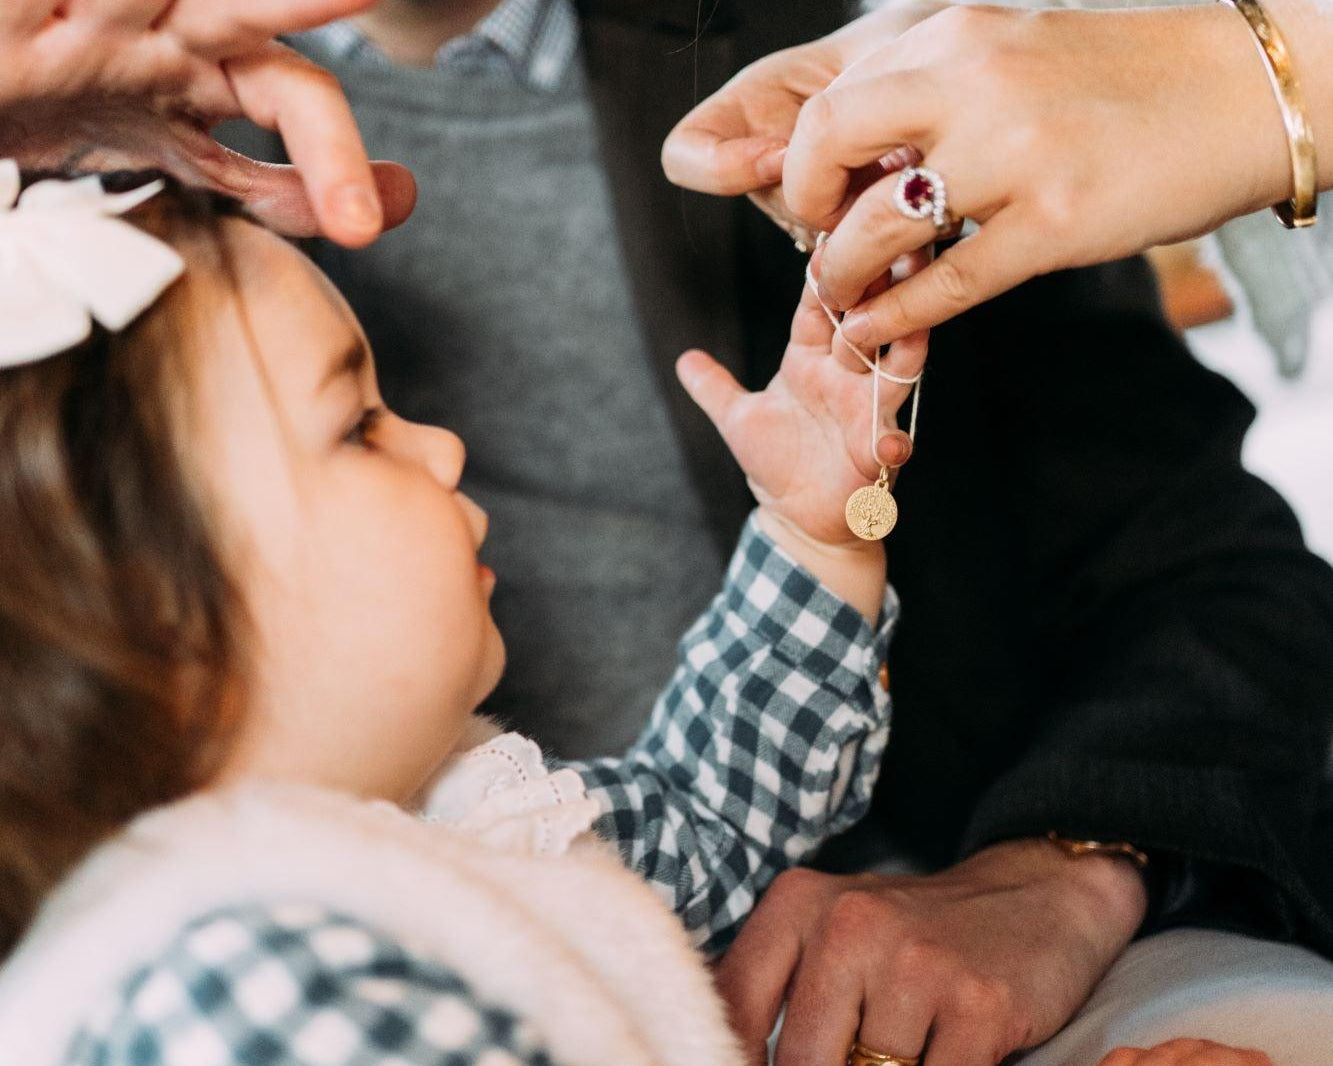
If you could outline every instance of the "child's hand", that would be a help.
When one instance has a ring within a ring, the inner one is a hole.
[[[679,359],[677,370],[683,385],[716,426],[746,474],[760,506],[816,542],[834,547],[865,546],[850,532],[845,519],[846,499],[856,490],[876,480],[881,462],[893,469],[907,460],[911,446],[906,434],[897,429],[896,414],[911,388],[881,381],[878,459],[871,453],[872,378],[850,358],[833,356],[834,330],[808,285],[793,321],[791,340],[779,372],[763,392],[747,393],[726,369],[702,351],[689,351]],[[919,369],[925,354],[925,334],[904,341],[894,357],[895,372],[908,365]]]
[[[1100,1066],[1274,1066],[1268,1054],[1254,1050],[1244,1050],[1217,1044],[1207,1040],[1177,1039],[1148,1049],[1118,1048],[1101,1061]]]

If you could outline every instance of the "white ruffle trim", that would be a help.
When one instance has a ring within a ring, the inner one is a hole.
[[[576,839],[588,831],[602,812],[599,802],[587,796],[583,781],[573,769],[547,770],[539,747],[532,741],[512,731],[496,737],[452,759],[435,785],[422,811],[426,821],[439,822],[497,849],[535,856],[556,856],[564,854]]]

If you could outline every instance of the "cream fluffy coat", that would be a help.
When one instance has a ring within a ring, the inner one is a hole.
[[[560,854],[536,854],[532,848],[496,847],[454,828],[421,820],[385,803],[367,803],[342,794],[293,786],[252,785],[199,796],[145,815],[87,860],[48,902],[34,928],[0,975],[0,1066],[58,1066],[69,1042],[100,1004],[137,968],[159,957],[189,921],[228,906],[273,901],[318,903],[379,930],[457,972],[482,998],[530,1020],[557,1060],[579,1066],[732,1066],[741,1059],[708,974],[677,919],[644,882],[623,867],[610,847],[584,833]]]

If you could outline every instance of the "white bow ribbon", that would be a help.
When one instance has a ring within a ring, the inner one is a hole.
[[[53,180],[39,182],[20,194],[20,170],[13,160],[0,160],[0,368],[36,362],[80,344],[91,334],[93,320],[112,332],[122,330],[152,305],[185,270],[185,262],[170,246],[117,218],[156,195],[164,186],[159,180],[125,194],[107,194],[96,175],[71,181]]]

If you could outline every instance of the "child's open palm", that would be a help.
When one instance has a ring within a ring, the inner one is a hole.
[[[724,367],[702,351],[686,352],[676,368],[684,386],[717,427],[745,473],[760,504],[821,543],[836,545],[856,542],[843,514],[848,495],[876,479],[882,462],[892,468],[903,464],[911,450],[906,434],[897,429],[896,414],[911,389],[881,380],[878,458],[872,455],[870,432],[872,413],[872,380],[868,372],[851,370],[847,361],[833,358],[834,329],[808,285],[793,320],[791,339],[778,373],[763,392],[747,393]],[[924,357],[924,335],[920,339],[918,362]]]

